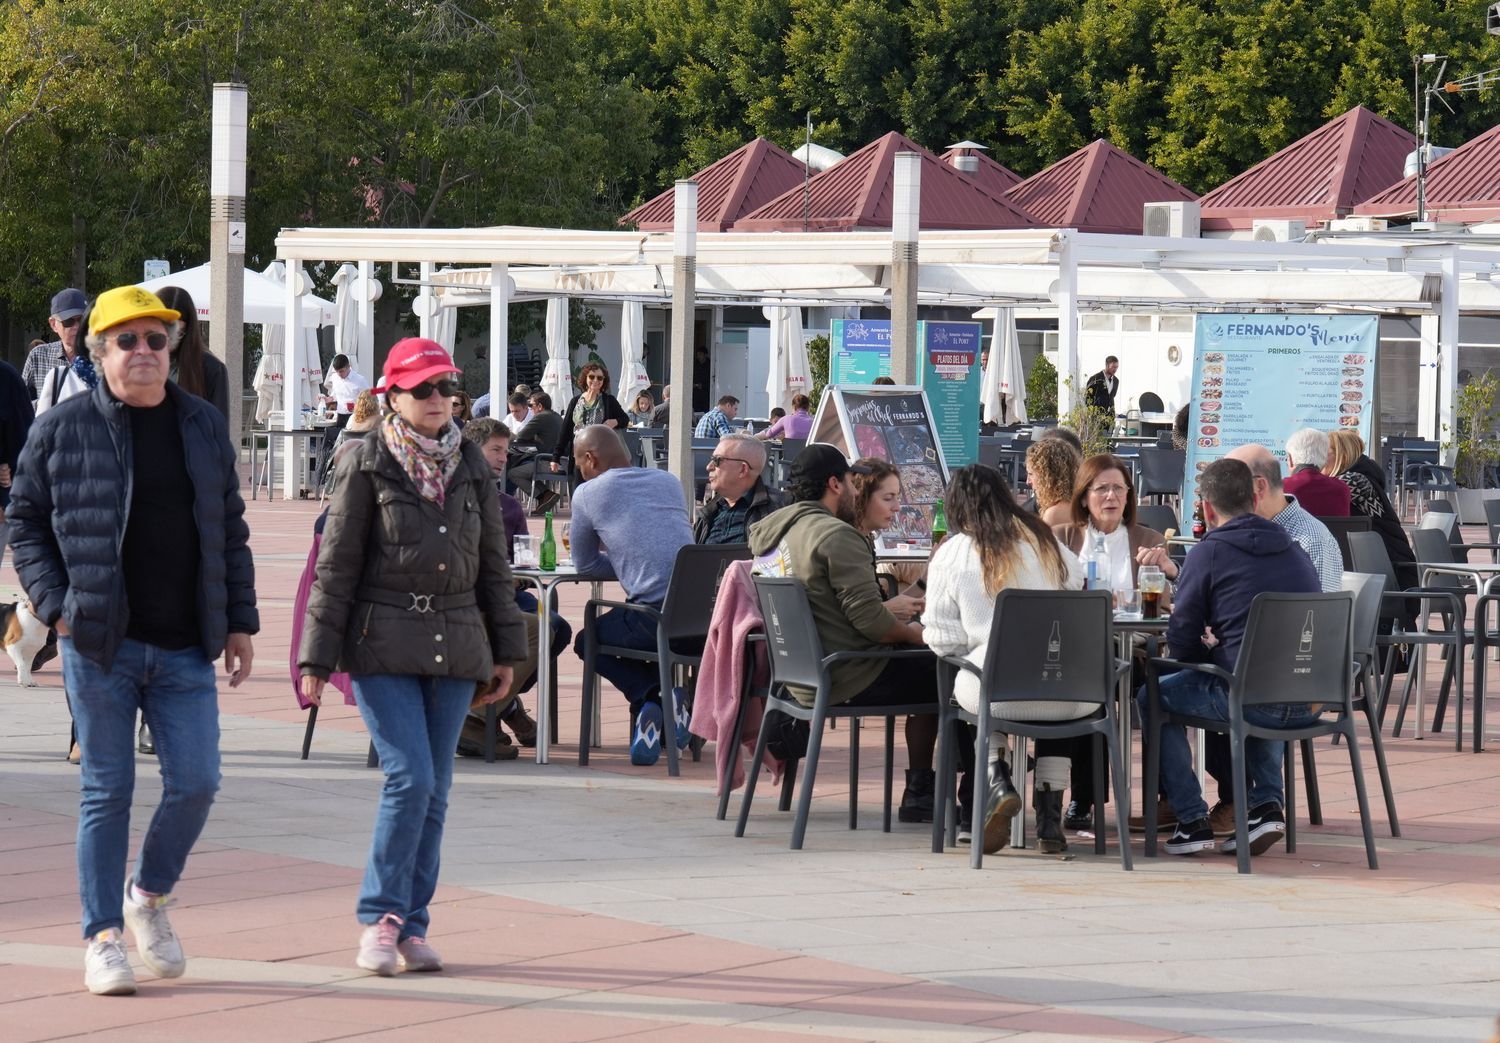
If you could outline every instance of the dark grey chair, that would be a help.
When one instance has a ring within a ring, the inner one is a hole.
[[[1169,506],[1162,504],[1138,504],[1136,510],[1136,522],[1159,533],[1164,533],[1169,529],[1181,532],[1181,527],[1175,511]]]
[[[1153,392],[1143,392],[1139,399],[1139,408],[1142,412],[1163,413],[1165,408],[1163,401],[1160,396]]]
[[[997,596],[983,671],[959,656],[943,657],[939,693],[940,745],[934,808],[948,810],[953,803],[956,760],[953,754],[953,721],[962,720],[976,727],[972,806],[976,814],[985,806],[988,786],[987,767],[992,731],[1030,739],[1094,737],[1094,793],[1105,793],[1104,765],[1108,763],[1115,778],[1126,778],[1115,715],[1115,687],[1131,664],[1116,661],[1112,651],[1112,600],[1109,592],[1004,590]],[[1018,721],[1005,717],[1005,704],[1034,701],[1097,704],[1098,711],[1084,718],[1058,721]],[[952,698],[953,682],[959,669],[978,675],[981,693],[977,714],[964,711]],[[1127,808],[1122,800],[1115,802],[1122,868],[1132,870]],[[1106,849],[1102,799],[1094,807],[1095,852],[1101,855]],[[934,853],[942,853],[948,816],[935,810],[932,839]],[[977,822],[971,847],[971,867],[981,868],[983,855]],[[1017,753],[1018,764],[1025,756],[1024,748]]]
[[[1159,497],[1169,500],[1179,496],[1183,485],[1186,453],[1182,451],[1161,448],[1157,446],[1141,446],[1139,453],[1139,477],[1136,490],[1138,501],[1143,502],[1149,497]]]
[[[1378,685],[1376,671],[1378,630],[1382,596],[1385,588],[1385,576],[1345,571],[1343,578],[1343,589],[1354,594],[1352,641],[1356,682],[1352,705],[1365,716],[1380,779],[1392,837],[1401,835],[1377,712]],[[1304,758],[1304,773],[1309,779],[1309,793],[1314,789],[1312,760]],[[1336,734],[1332,740],[1336,745],[1342,736]]]
[[[1459,721],[1455,737],[1456,749],[1462,751],[1462,719],[1465,694],[1463,678],[1464,653],[1466,645],[1477,652],[1474,629],[1467,626],[1461,616],[1457,617],[1439,608],[1440,631],[1456,638],[1456,646],[1445,647],[1443,654],[1445,664],[1432,726],[1433,733],[1441,733],[1451,691],[1457,697],[1456,716]],[[1411,533],[1419,569],[1426,564],[1451,564],[1459,561],[1453,545],[1440,529],[1419,527]],[[1468,578],[1449,574],[1435,574],[1428,583],[1431,588],[1452,590],[1459,601],[1475,591],[1474,585]],[[1412,687],[1409,683],[1404,691],[1393,734],[1398,735],[1403,722]]]
[[[824,653],[804,587],[797,578],[757,577],[754,581],[765,624],[771,673],[771,690],[766,702],[767,715],[774,709],[810,724],[810,732],[790,844],[794,851],[803,847],[825,725],[836,718],[851,718],[850,829],[857,826],[857,746],[854,740],[860,719],[877,716],[885,719],[884,831],[890,831],[893,785],[895,719],[937,711],[933,701],[883,706],[855,706],[834,703],[830,667],[837,662],[861,659],[921,658],[936,663],[932,653],[924,648],[885,647],[873,650]],[[743,837],[769,737],[769,730],[762,726],[747,774],[735,835]],[[785,690],[788,684],[815,691],[813,706],[806,707]]]
[[[660,674],[660,692],[664,723],[662,743],[666,751],[669,776],[680,775],[675,734],[676,701],[672,675],[677,666],[698,667],[722,576],[732,561],[749,559],[749,548],[743,544],[705,545],[688,544],[679,549],[664,603],[660,610],[642,603],[591,599],[585,604],[583,629],[584,653],[578,765],[588,765],[594,715],[596,662],[600,655],[658,663]],[[657,647],[647,650],[600,644],[596,620],[603,611],[616,608],[642,613],[656,624]],[[695,743],[690,750],[694,760],[698,760],[702,746]],[[691,684],[686,694],[691,699]]]
[[[1143,782],[1147,857],[1156,856],[1161,733],[1164,724],[1173,723],[1229,735],[1235,784],[1236,851],[1239,873],[1251,873],[1251,855],[1248,839],[1248,787],[1245,743],[1249,737],[1289,743],[1340,733],[1347,743],[1370,870],[1379,869],[1353,716],[1352,630],[1354,594],[1347,592],[1313,594],[1260,594],[1252,601],[1244,640],[1232,673],[1214,665],[1153,658],[1147,664],[1147,706],[1144,724],[1146,760]],[[1219,678],[1227,687],[1228,721],[1167,712],[1160,704],[1159,678],[1163,671],[1191,670]],[[1332,719],[1322,717],[1296,728],[1265,728],[1245,721],[1245,708],[1272,704],[1320,704],[1338,714]],[[1295,772],[1290,749],[1283,758],[1288,852],[1295,852]]]
[[[1317,520],[1324,524],[1333,536],[1339,547],[1345,570],[1352,568],[1348,537],[1349,533],[1355,531],[1371,531],[1372,521],[1368,515],[1352,515],[1348,516],[1318,516]]]

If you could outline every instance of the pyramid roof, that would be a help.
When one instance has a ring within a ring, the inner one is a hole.
[[[1048,167],[1010,189],[1005,198],[1022,207],[1045,226],[1074,228],[1080,231],[1110,234],[1141,234],[1143,225],[1143,205],[1150,202],[1190,201],[1197,198],[1190,190],[1101,138]]]
[[[1427,219],[1437,221],[1482,221],[1500,218],[1500,124],[1431,164],[1427,169],[1425,198]],[[1416,211],[1416,177],[1412,176],[1394,184],[1361,203],[1355,210],[1356,214],[1376,216],[1414,216]]]
[[[692,175],[698,184],[698,230],[703,231],[725,231],[737,220],[790,189],[801,185],[804,179],[804,165],[768,139],[758,137]],[[671,188],[625,214],[619,223],[650,231],[670,231],[674,224],[675,189]]]
[[[978,170],[967,175],[996,194],[1002,194],[1023,180],[1020,176],[982,151],[971,142],[966,142],[951,147],[940,155],[940,159],[952,165],[954,159],[960,156],[971,156],[978,160]]]
[[[892,131],[811,178],[805,197],[801,183],[734,224],[734,231],[840,231],[892,227],[895,155],[900,152],[913,152],[921,156],[920,225],[924,228],[950,230],[1036,227],[1036,222],[1020,207],[975,181],[902,135]]]

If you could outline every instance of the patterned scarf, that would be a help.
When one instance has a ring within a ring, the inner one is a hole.
[[[458,467],[461,456],[461,434],[455,425],[447,424],[436,439],[421,435],[398,414],[392,413],[382,422],[381,433],[385,445],[413,482],[422,497],[443,507],[446,486]]]
[[[82,354],[77,354],[73,359],[70,365],[71,370],[91,390],[97,386],[97,375],[91,360]]]

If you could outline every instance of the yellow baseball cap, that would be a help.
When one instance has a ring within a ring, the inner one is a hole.
[[[117,325],[141,317],[151,317],[169,321],[178,321],[181,316],[179,311],[167,307],[155,294],[138,286],[124,286],[108,290],[98,296],[94,304],[89,323],[89,333],[93,335]]]

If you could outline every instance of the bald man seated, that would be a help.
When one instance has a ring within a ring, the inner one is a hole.
[[[695,542],[702,544],[731,544],[748,542],[747,527],[779,508],[780,504],[763,482],[762,476],[767,462],[766,448],[755,436],[745,433],[732,433],[721,438],[708,462],[709,495],[694,526]]]
[[[573,458],[582,482],[573,496],[570,534],[574,564],[581,575],[618,581],[630,602],[662,608],[679,548],[694,542],[682,484],[668,471],[630,466],[628,450],[619,432],[601,424],[580,428],[573,441]],[[636,726],[631,748],[632,764],[654,764],[660,753],[663,722],[658,669],[652,663],[598,655],[595,669],[628,697]],[[600,614],[595,631],[601,644],[649,651],[657,647],[656,626],[645,613],[618,608]],[[680,706],[675,735],[680,748],[687,743],[686,708]],[[581,659],[584,655],[584,633],[580,632],[574,647]]]

